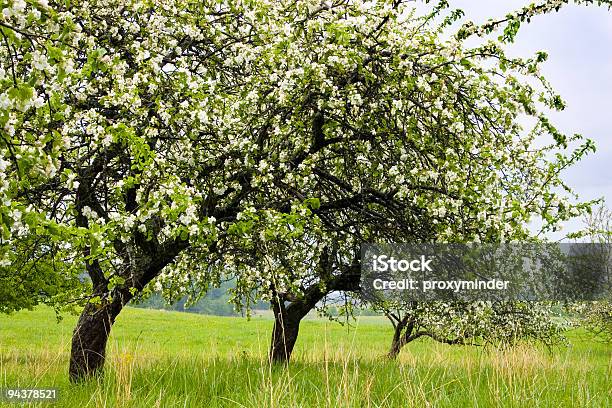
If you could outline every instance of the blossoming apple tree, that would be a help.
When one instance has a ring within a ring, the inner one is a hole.
[[[270,203],[290,199],[311,204],[305,213],[315,216],[299,228],[276,229],[280,215],[254,209],[241,213],[231,240],[225,243],[221,265],[237,277],[236,302],[261,297],[271,301],[276,318],[269,355],[275,362],[288,360],[298,335],[300,320],[334,291],[358,291],[359,243],[381,241],[460,242],[517,240],[531,238],[525,224],[534,218],[543,218],[543,231],[555,229],[562,220],[579,215],[589,204],[572,203],[571,189],[560,179],[561,172],[594,149],[592,142],[560,133],[546,117],[545,110],[563,110],[564,103],[538,71],[546,56],[545,52],[526,59],[506,57],[503,45],[510,35],[469,48],[463,40],[473,34],[485,34],[506,23],[528,18],[525,11],[481,29],[465,24],[454,38],[442,41],[438,33],[449,28],[462,13],[452,11],[447,19],[441,17],[446,5],[443,1],[429,14],[419,18],[400,2],[332,4],[305,2],[288,5],[261,4],[253,30],[259,33],[261,58],[253,60],[255,88],[251,103],[259,109],[247,122],[255,132],[270,131],[278,137],[279,154],[259,162],[259,172],[282,189],[265,189]],[[533,127],[527,130],[521,126],[523,117],[532,117]]]

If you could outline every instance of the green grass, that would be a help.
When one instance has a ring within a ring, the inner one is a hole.
[[[363,318],[350,329],[331,322],[314,319],[304,321],[290,368],[268,366],[266,355],[272,323],[268,318],[243,319],[127,308],[120,316],[112,332],[105,377],[80,385],[70,385],[67,378],[70,337],[76,318],[69,315],[57,325],[53,311],[40,309],[0,317],[0,387],[59,387],[61,396],[54,406],[69,407],[321,407],[427,407],[530,407],[604,407],[612,405],[612,347],[591,340],[583,333],[570,333],[571,346],[557,349],[552,354],[544,349],[525,346],[502,352],[474,347],[448,346],[425,340],[412,343],[405,348],[396,363],[383,359],[391,338],[391,328],[380,318]]]

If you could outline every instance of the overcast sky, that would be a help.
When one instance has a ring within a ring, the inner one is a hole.
[[[565,179],[584,200],[604,197],[609,207],[612,207],[612,12],[603,7],[591,6],[577,6],[572,4],[564,7],[559,12],[537,17],[531,23],[522,26],[514,44],[509,47],[509,54],[528,56],[541,49],[549,53],[549,60],[541,67],[544,74],[568,104],[566,109],[551,116],[558,128],[566,134],[579,133],[595,141],[598,151],[565,172]],[[485,22],[489,18],[500,17],[531,2],[526,0],[450,0],[452,6],[463,10],[468,18],[477,23]],[[549,236],[557,239],[566,233],[576,229],[582,223],[572,222],[565,226],[563,233]]]

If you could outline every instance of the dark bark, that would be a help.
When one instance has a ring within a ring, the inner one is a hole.
[[[294,303],[287,308],[284,306],[284,300],[280,299],[272,302],[275,319],[270,351],[270,360],[274,363],[288,363],[297,340],[301,320],[305,315],[296,309],[290,307],[298,303]]]
[[[101,304],[90,304],[86,305],[73,332],[71,353],[69,371],[69,375],[71,382],[79,382],[101,373],[104,365],[106,353],[106,346],[109,335],[116,318],[126,304],[132,296],[127,292],[119,295],[111,301]]]
[[[157,276],[165,266],[172,262],[181,251],[188,247],[188,241],[178,239],[160,245],[153,241],[140,243],[141,248],[147,248],[147,253],[137,258],[137,264],[130,273],[126,273],[128,284],[109,293],[107,289],[108,280],[104,276],[98,262],[94,261],[88,264],[88,272],[94,285],[93,295],[101,297],[101,303],[88,303],[83,310],[73,334],[69,373],[70,380],[75,383],[101,373],[104,365],[106,352],[106,344],[113,324],[124,306],[133,298],[134,294],[141,292],[147,284]]]
[[[411,339],[411,335],[414,328],[414,321],[410,318],[408,314],[396,323],[394,321],[394,334],[391,345],[390,349],[387,355],[389,359],[395,359],[400,352],[403,346],[408,343]]]
[[[400,344],[399,340],[395,340],[395,338],[393,339],[390,350],[387,355],[388,359],[395,360],[399,354],[403,345]]]

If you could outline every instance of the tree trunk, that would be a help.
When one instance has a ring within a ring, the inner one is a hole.
[[[287,364],[290,359],[292,352],[298,337],[300,321],[301,321],[301,317],[280,314],[275,316],[275,320],[270,353],[270,360],[274,363],[283,363]]]
[[[400,352],[403,346],[407,344],[414,327],[414,323],[407,314],[402,320],[398,321],[394,328],[394,334],[389,352],[387,353],[387,357],[392,360],[396,359]]]
[[[315,284],[305,290],[303,296],[295,299],[287,306],[285,306],[286,295],[276,293],[273,297],[271,304],[274,313],[275,319],[270,348],[269,357],[271,362],[288,364],[294,347],[297,340],[301,321],[310,311],[314,309],[317,303],[330,293],[334,291],[359,291],[360,275],[359,265],[355,263],[347,267],[345,271],[341,274],[328,281],[324,291],[320,284]]]
[[[70,381],[74,383],[82,381],[101,373],[105,362],[106,348],[107,341],[113,324],[116,318],[129,299],[120,295],[111,302],[102,305],[90,304],[86,306],[81,314],[76,327],[73,333],[69,372]]]
[[[270,361],[274,363],[288,363],[300,330],[300,321],[311,309],[310,305],[302,301],[297,301],[292,303],[287,307],[285,307],[285,301],[282,295],[272,301],[272,309],[274,313],[274,327],[272,330],[272,341],[270,345]]]
[[[390,349],[387,355],[388,358],[394,360],[399,354],[403,346],[402,341],[401,342],[402,337],[397,335],[397,329],[396,329],[391,345]]]

